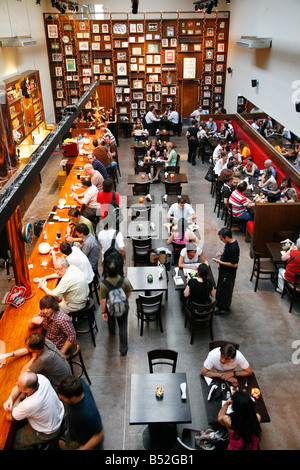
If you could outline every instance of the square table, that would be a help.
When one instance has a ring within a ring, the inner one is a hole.
[[[171,178],[169,173],[166,179],[164,174],[164,172],[161,176],[162,182],[179,183],[188,183],[188,181],[186,173],[174,173],[174,177],[172,178]]]
[[[285,264],[284,263],[281,258],[282,257],[281,250],[282,252],[282,247],[283,245],[279,242],[267,242],[266,245],[272,259],[272,260],[276,266],[283,264],[281,265]]]
[[[189,397],[188,392],[188,387],[186,387],[186,400],[181,399],[180,383],[187,383],[186,373],[144,373],[142,374],[131,374],[131,381],[130,410],[130,424],[135,425],[146,424],[147,426],[143,433],[143,444],[146,449],[172,449],[176,443],[176,423],[192,423]],[[155,394],[155,389],[159,386],[163,388],[164,394],[162,398],[157,398]]]
[[[187,278],[184,274],[184,270],[181,268],[179,268],[178,271],[178,277],[180,277],[183,281],[185,283],[177,286],[174,281],[175,289],[180,291],[184,290],[187,284],[189,278]],[[208,279],[210,279],[213,283],[215,287],[216,285],[215,281],[211,268],[211,266],[209,266],[209,268]],[[173,276],[177,275],[175,273],[175,269],[174,267]]]
[[[164,269],[161,280],[159,277],[159,273],[162,267],[158,266],[139,266],[135,267],[127,267],[127,277],[130,281],[133,287],[133,292],[145,292],[146,294],[152,291],[164,291],[167,295],[168,288],[168,284],[167,273],[165,267],[162,268]],[[147,277],[150,273],[153,277],[153,282],[148,283]]]
[[[164,196],[162,194],[161,199],[161,203],[170,206],[175,203],[181,202],[180,201],[180,199],[185,199],[186,203],[190,204],[190,200],[188,195],[179,195],[181,196],[175,195],[168,195],[167,197],[167,201],[164,200]]]
[[[152,183],[152,177],[150,180],[147,172],[143,173],[135,174],[132,175],[128,175],[128,179],[127,183],[130,184],[134,185],[136,183],[141,183],[145,184],[148,183]]]
[[[222,400],[226,400],[226,393],[229,389],[227,384],[229,383],[219,378],[213,378],[213,381],[208,385],[204,377],[200,374],[200,380],[203,397],[204,402],[207,416],[208,424],[212,426],[218,424],[218,414],[222,406]],[[238,377],[239,386],[239,390],[243,390],[250,395],[252,388],[259,388],[257,380],[253,372],[250,376],[246,377]],[[256,411],[261,417],[261,422],[270,422],[270,418],[263,398],[262,393],[259,398],[255,399],[256,407]],[[212,397],[209,401],[207,400],[212,384],[219,385]],[[221,390],[220,386],[222,383],[225,384],[225,389]],[[247,387],[244,386],[247,382]]]
[[[153,204],[155,204],[155,199],[153,195],[151,195],[151,201],[148,201],[144,195],[129,195],[131,196],[127,196],[127,208],[135,207],[136,208],[140,207],[141,208],[145,208],[150,206]],[[143,203],[139,202],[139,200],[142,196],[143,199]]]

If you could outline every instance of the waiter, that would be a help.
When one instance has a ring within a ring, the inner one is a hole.
[[[234,288],[240,253],[238,242],[232,237],[232,231],[224,226],[218,233],[220,239],[225,245],[223,252],[219,254],[217,254],[218,258],[213,258],[214,261],[219,264],[219,273],[217,287],[217,293],[216,297],[217,303],[217,309],[214,314],[219,315],[229,311],[232,299],[233,290]]]

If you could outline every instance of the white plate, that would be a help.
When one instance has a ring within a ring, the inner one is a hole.
[[[189,229],[193,231],[197,230],[198,228],[199,230],[199,226],[195,224],[192,224],[188,226]]]
[[[42,254],[46,254],[50,252],[50,248],[51,248],[49,243],[45,242],[44,242],[39,245],[38,249],[41,255]]]
[[[60,206],[64,206],[66,202],[66,199],[61,199],[58,201]]]
[[[33,281],[35,283],[39,283],[40,282],[40,278],[34,278]]]

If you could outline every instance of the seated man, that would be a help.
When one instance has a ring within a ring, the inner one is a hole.
[[[51,384],[47,378],[41,374],[37,374],[33,372],[20,373],[16,384],[13,388],[8,398],[3,405],[9,421],[22,421],[26,419],[29,421],[17,431],[13,445],[13,450],[30,450],[49,442],[58,437],[61,430],[61,426],[64,418],[64,407]]]
[[[183,198],[181,198],[178,203],[173,203],[169,209],[167,216],[166,216],[168,220],[172,220],[176,223],[181,219],[185,219],[191,222],[192,223],[196,218],[196,214],[194,210],[190,204],[186,203],[186,200]]]
[[[156,117],[155,108],[153,104],[145,116],[145,126],[147,130],[153,134],[154,134],[159,125],[160,119]]]
[[[181,250],[178,263],[178,267],[183,269],[185,268],[197,271],[199,264],[199,256],[200,258],[202,263],[204,263],[208,266],[210,265],[209,264],[201,248],[197,246],[194,242],[191,242],[187,243],[186,247]]]
[[[92,267],[88,258],[79,247],[75,246],[71,246],[67,241],[63,241],[60,245],[60,250],[63,255],[68,261],[70,265],[74,265],[78,267],[82,271],[86,278],[89,285],[93,281],[94,273]],[[53,261],[54,263],[56,260],[56,254],[53,249],[51,252]],[[79,236],[78,239],[81,240]]]
[[[202,367],[201,375],[213,378],[218,377],[234,384],[237,382],[237,377],[250,376],[252,372],[250,365],[243,355],[236,347],[236,346],[230,343],[225,343],[220,347],[218,347],[210,351]],[[237,371],[237,367],[242,369]]]
[[[178,131],[179,116],[178,112],[171,106],[170,107],[170,113],[168,116],[168,122],[169,126],[168,126],[174,133]]]
[[[228,176],[224,181],[224,182],[221,189],[221,195],[222,193],[223,201],[225,206],[228,207],[228,204],[229,198],[232,192],[233,178],[232,176]]]
[[[77,224],[75,231],[75,236],[81,239],[81,243],[80,247],[82,251],[87,257],[91,265],[94,272],[98,271],[99,251],[99,246],[97,241],[95,237],[90,234],[88,227],[84,224]]]
[[[250,201],[249,199],[244,196],[244,193],[247,189],[247,182],[244,181],[238,185],[236,190],[234,190],[229,199],[229,202],[232,206],[232,217],[239,219],[239,229],[245,234],[247,221],[253,220],[253,217],[247,209],[255,206],[255,203]]]
[[[192,112],[190,116],[192,118],[196,119],[198,122],[199,123],[201,119],[201,115],[203,111],[203,109],[201,105],[199,104],[197,109]]]
[[[73,236],[74,230],[77,224],[82,223],[86,224],[88,227],[92,235],[95,235],[93,225],[91,221],[87,218],[81,215],[80,211],[76,208],[72,208],[68,210],[68,215],[70,219],[70,221],[66,231],[66,241],[71,242],[76,241],[80,241],[79,239],[75,240]]]
[[[86,306],[89,294],[89,286],[86,278],[82,272],[77,266],[71,265],[69,263],[65,258],[60,257],[56,261],[54,266],[56,271],[56,273],[40,278],[40,281],[37,286],[44,291],[46,295],[51,295],[57,298],[59,303],[60,308],[64,313],[69,313],[83,309]],[[47,280],[56,279],[60,277],[60,281],[54,289],[50,290],[47,286]]]
[[[39,327],[42,327],[46,338],[52,342],[63,355],[68,356],[68,352],[72,344],[76,339],[76,332],[71,317],[61,311],[58,304],[53,296],[47,295],[41,298],[39,305],[40,309],[39,313],[30,319],[27,326],[31,329]]]
[[[210,117],[208,121],[206,123],[207,128],[206,131],[208,135],[209,136],[214,135],[217,131],[217,125],[215,121],[214,121],[212,117]]]
[[[93,185],[94,185],[97,187],[98,191],[101,191],[103,187],[103,183],[104,179],[101,173],[93,168],[92,164],[89,163],[84,166],[84,169],[87,175],[90,179]]]
[[[65,450],[101,450],[103,447],[102,443],[104,436],[104,432],[101,417],[90,389],[84,380],[73,376],[63,380],[60,384],[57,391],[59,398],[65,405],[67,413],[67,428]]]
[[[117,165],[117,161],[115,161],[114,158],[117,160],[118,158],[118,156],[117,145],[113,142],[112,141],[110,134],[105,134],[104,137],[104,141],[102,145],[106,147],[110,156],[112,157],[112,161],[111,164],[106,167],[108,169],[112,167]]]
[[[87,157],[89,161],[90,164],[92,164],[93,168],[98,171],[100,172],[103,177],[104,181],[107,177],[108,179],[108,174],[106,169],[102,162],[99,160],[91,153],[92,154],[88,154]]]
[[[102,145],[98,145],[100,144],[96,138],[94,141],[93,139],[93,145],[95,148],[93,151],[93,156],[97,159],[105,166],[106,170],[115,167],[117,167],[117,162],[113,161],[112,155],[111,155],[106,147]]]
[[[97,200],[98,189],[91,181],[88,177],[82,177],[81,181],[84,191],[84,192],[78,195],[76,193],[72,193],[71,197],[73,197],[76,202],[80,205],[85,207],[83,211],[83,215],[89,219],[94,217],[100,214],[100,205]]]
[[[273,166],[273,164],[272,160],[268,159],[266,161],[265,159],[264,165],[265,169],[269,168],[271,169],[273,178],[276,180],[277,176],[277,172]]]

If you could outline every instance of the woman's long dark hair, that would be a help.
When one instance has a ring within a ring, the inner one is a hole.
[[[230,428],[234,431],[237,437],[243,439],[243,449],[246,449],[248,445],[252,443],[253,436],[257,436],[259,440],[261,434],[261,430],[259,422],[256,415],[255,408],[255,404],[250,396],[244,392],[238,391],[233,395],[232,402],[232,407],[233,411],[230,415],[231,420],[231,424]]]

